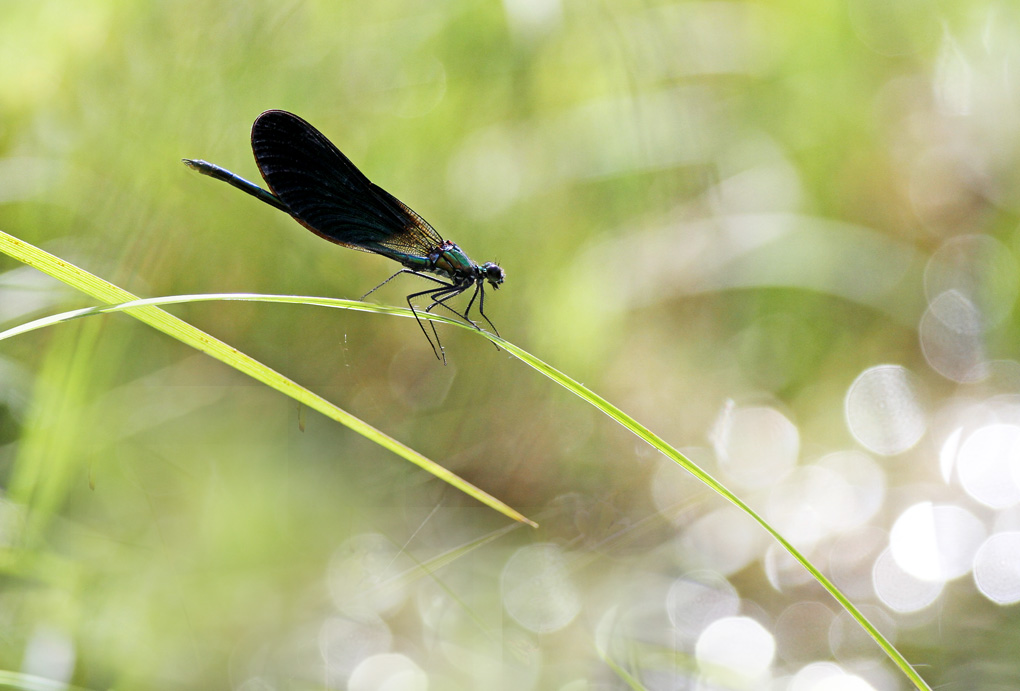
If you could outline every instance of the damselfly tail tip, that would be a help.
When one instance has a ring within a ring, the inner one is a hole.
[[[187,167],[202,174],[209,175],[211,174],[212,165],[203,160],[197,159],[189,159],[183,158],[182,161]]]

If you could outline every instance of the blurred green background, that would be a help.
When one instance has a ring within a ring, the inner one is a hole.
[[[501,334],[608,398],[726,482],[804,551],[889,635],[934,688],[1014,689],[1020,676],[1020,510],[1020,374],[1016,306],[1020,163],[1020,12],[1015,3],[986,1],[571,2],[567,0],[221,3],[56,2],[0,2],[0,227],[142,296],[247,291],[357,298],[397,268],[386,259],[329,245],[274,209],[183,167],[181,157],[203,158],[258,181],[248,139],[253,118],[269,107],[293,111],[323,131],[368,175],[480,261],[498,260],[508,280],[485,304]],[[871,641],[752,523],[602,415],[473,334],[440,326],[450,365],[437,363],[413,320],[303,306],[217,302],[168,308],[416,449],[542,523],[497,535],[507,521],[340,426],[123,315],[95,317],[0,341],[0,666],[26,688],[44,678],[87,688],[390,689],[757,689],[907,689],[907,684]],[[1,326],[92,303],[31,269],[0,259]],[[399,306],[414,280],[394,281],[369,299]]]

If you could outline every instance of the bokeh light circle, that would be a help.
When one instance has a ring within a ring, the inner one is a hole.
[[[851,450],[835,452],[827,455],[817,462],[818,466],[832,470],[840,475],[852,494],[852,503],[848,510],[830,517],[834,530],[845,531],[861,526],[873,517],[882,507],[886,494],[887,479],[883,468],[870,456],[860,451]]]
[[[373,614],[366,614],[358,618],[331,617],[321,624],[318,639],[319,649],[329,678],[343,681],[365,659],[371,656],[389,652],[393,642],[393,635],[389,626],[380,618]]]
[[[903,570],[892,556],[891,552],[888,548],[878,556],[872,568],[872,578],[874,590],[879,599],[891,610],[902,613],[907,613],[919,611],[932,604],[942,592],[945,583],[933,581],[924,581],[915,577]]]
[[[802,601],[787,607],[777,618],[773,627],[781,657],[788,662],[807,661],[815,659],[826,659],[832,654],[829,645],[829,632],[832,626],[834,614],[827,606],[819,602],[809,601]]]
[[[1005,245],[988,235],[963,235],[948,240],[932,256],[926,268],[924,279],[925,291],[931,307],[938,310],[936,298],[949,291],[954,291],[974,307],[979,318],[976,324],[982,329],[1002,322],[1011,312],[1020,288],[1020,275],[1015,257]],[[939,310],[936,315],[946,324],[953,325],[958,313],[954,303],[941,303],[948,311]]]
[[[755,524],[740,510],[730,506],[725,506],[703,516],[689,526],[679,538],[679,549],[686,559],[692,561],[702,568],[719,572],[724,575],[732,574],[748,565],[761,554],[765,537]]]
[[[787,417],[774,408],[761,406],[740,407],[731,404],[726,407],[717,421],[712,434],[714,446],[722,471],[735,483],[747,488],[756,488],[770,485],[779,477],[794,467],[798,457],[800,441],[798,429]]]
[[[856,498],[851,487],[840,474],[828,468],[812,465],[797,468],[773,488],[769,496],[766,513],[769,522],[795,546],[802,548],[811,546],[841,526],[849,522],[848,517],[854,508]]]
[[[740,598],[735,588],[721,575],[708,571],[690,572],[676,580],[669,589],[666,601],[667,613],[676,632],[687,640],[694,640],[711,622],[721,618],[736,615],[740,607]]]
[[[805,666],[796,673],[787,687],[787,691],[875,691],[874,687],[860,677],[849,673],[836,664],[828,662],[816,662]]]
[[[848,597],[853,600],[872,600],[874,596],[873,575],[873,560],[888,547],[888,534],[880,528],[869,525],[865,525],[841,535],[830,544],[828,556],[828,571],[830,579]]]
[[[566,559],[560,547],[551,543],[540,543],[521,548],[507,561],[502,573],[502,594],[504,606],[508,614],[524,628],[535,633],[548,633],[562,629],[576,617],[581,607],[580,597],[570,575]]]
[[[1020,503],[1020,485],[1018,475],[1020,471],[1020,425],[996,423],[980,427],[969,434],[959,447],[956,456],[956,467],[961,486],[975,500],[992,508],[1001,509]]]
[[[929,582],[943,582],[962,576],[970,571],[974,555],[985,537],[986,529],[979,519],[963,508],[952,505],[934,505],[929,502],[921,502],[906,509],[896,520],[890,532],[890,551],[898,566],[913,577]]]
[[[882,455],[893,455],[901,453],[913,447],[925,433],[927,424],[913,375],[905,368],[895,365],[880,365],[869,369],[860,374],[850,387],[845,400],[845,416],[850,431],[856,440],[872,452]]]
[[[395,545],[383,535],[372,532],[353,536],[339,546],[330,560],[327,577],[330,593],[336,606],[342,611],[349,612],[369,611],[385,615],[400,607],[407,597],[407,591],[397,577],[411,566],[408,557]]]
[[[844,610],[836,614],[828,633],[829,648],[836,659],[850,662],[866,659],[872,654],[875,642],[868,632],[861,627],[860,623]],[[858,610],[878,629],[882,636],[895,645],[898,631],[894,620],[887,610],[878,605],[861,604]]]
[[[406,656],[398,653],[386,653],[371,656],[365,659],[352,671],[346,687],[347,691],[428,691],[428,676],[416,663]]]
[[[711,492],[702,482],[671,460],[663,459],[650,479],[649,488],[654,504],[659,513],[677,525],[682,525],[689,520],[691,505]],[[704,469],[710,469],[714,464],[714,457],[709,449],[700,447],[682,449],[683,454]]]
[[[762,678],[769,670],[775,655],[775,641],[771,633],[755,620],[749,617],[737,616],[721,618],[713,622],[702,632],[695,647],[695,653],[699,669],[711,679],[719,675],[732,675],[742,680],[751,681]]]
[[[961,383],[979,381],[988,376],[988,368],[985,361],[981,316],[973,304],[957,291],[948,291],[935,298],[923,314],[918,328],[919,340],[925,360],[934,370],[947,379]]]
[[[799,587],[811,582],[813,578],[809,572],[782,546],[777,543],[768,546],[762,561],[762,565],[767,579],[772,588],[779,592],[783,592],[788,589]]]
[[[1020,603],[1020,531],[1009,531],[993,535],[981,546],[975,556],[973,575],[977,589],[990,600],[1001,605]]]

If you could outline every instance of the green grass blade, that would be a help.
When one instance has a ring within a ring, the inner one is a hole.
[[[346,299],[324,297],[243,293],[213,293],[204,294],[165,296],[146,298],[138,298],[125,302],[78,309],[47,316],[14,326],[0,333],[1,340],[42,328],[84,317],[119,312],[129,312],[145,306],[157,306],[214,301],[233,301],[262,302],[313,305],[414,318],[410,310],[406,308],[370,304]],[[471,327],[443,316],[429,314],[425,318],[444,322],[472,330]]]
[[[137,303],[126,310],[130,315],[152,327],[235,368],[353,430],[492,508],[515,520],[535,526],[535,523],[507,505],[417,452],[240,351],[128,292],[76,266],[0,230],[0,251],[59,280],[107,304]],[[70,319],[87,313],[79,310]],[[336,301],[351,307],[351,301]],[[368,310],[371,306],[358,306]]]

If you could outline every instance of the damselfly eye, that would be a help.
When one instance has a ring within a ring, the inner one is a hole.
[[[481,266],[485,279],[495,288],[505,280],[505,273],[501,267],[491,262],[487,262]]]

